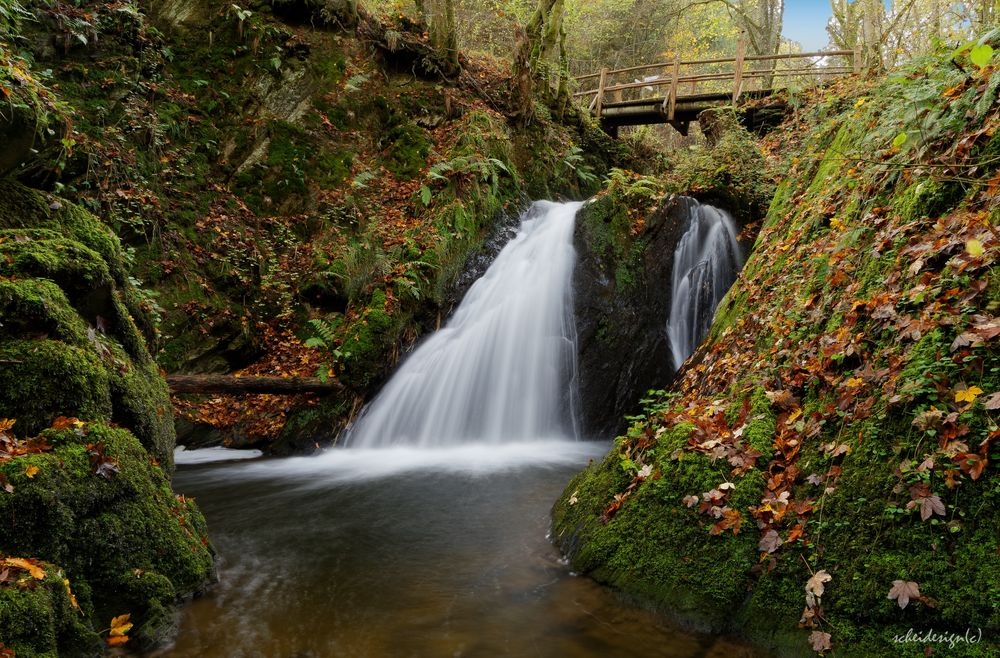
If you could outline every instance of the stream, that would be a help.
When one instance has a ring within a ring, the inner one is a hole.
[[[519,230],[468,292],[447,324],[420,343],[346,433],[342,445],[315,457],[211,462],[232,455],[224,451],[180,453],[175,489],[199,501],[221,559],[219,586],[185,607],[176,645],[160,655],[234,658],[245,656],[456,657],[533,656],[559,658],[661,656],[673,658],[735,658],[753,654],[727,640],[684,633],[588,579],[573,575],[547,538],[551,506],[575,473],[608,451],[608,444],[576,440],[576,331],[572,313],[573,233],[578,203],[537,202],[523,214]]]
[[[485,447],[409,448],[330,450],[322,456],[180,465],[174,481],[177,490],[196,498],[207,518],[220,559],[220,582],[206,595],[185,605],[176,644],[156,655],[182,657],[444,657],[539,656],[555,658],[663,656],[673,658],[748,658],[759,655],[733,641],[681,632],[656,615],[626,601],[607,588],[573,574],[547,539],[550,506],[571,476],[591,459],[600,459],[608,445],[594,442],[537,441]]]

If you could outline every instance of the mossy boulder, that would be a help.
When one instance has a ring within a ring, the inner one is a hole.
[[[71,416],[90,421],[110,420],[129,428],[164,466],[170,471],[175,438],[168,390],[145,345],[145,339],[139,328],[149,322],[127,273],[118,240],[98,219],[77,206],[10,181],[0,181],[0,309],[4,313],[0,334],[0,385],[6,394],[0,399],[0,416],[18,419],[19,430],[33,434],[49,426],[57,416]]]
[[[14,490],[0,498],[0,553],[31,556],[60,566],[78,598],[84,620],[93,628],[106,628],[112,617],[129,613],[135,623],[130,646],[149,647],[163,640],[173,629],[171,610],[177,600],[202,590],[214,577],[213,552],[207,538],[204,519],[193,503],[172,492],[166,473],[129,431],[102,423],[80,424],[63,429],[45,431],[41,436],[52,450],[0,462],[0,471]],[[13,617],[22,606],[43,604],[58,611],[59,600],[35,601],[37,593],[11,595],[9,605],[0,604],[0,620]]]

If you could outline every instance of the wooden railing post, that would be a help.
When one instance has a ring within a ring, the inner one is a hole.
[[[675,116],[676,101],[678,89],[680,62],[679,55],[674,60],[672,70],[671,82],[669,94],[668,121],[673,121]]]
[[[743,74],[745,51],[745,42],[742,34],[737,41],[737,45],[732,102],[735,106],[737,102],[741,92]]]
[[[852,60],[852,67],[854,75],[860,74],[861,71],[862,57],[861,43],[859,39],[854,46]]]
[[[607,79],[608,70],[606,67],[602,67],[600,73],[595,109],[596,116],[600,120],[602,113],[603,100]]]

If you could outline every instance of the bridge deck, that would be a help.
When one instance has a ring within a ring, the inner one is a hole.
[[[603,68],[598,72],[577,77],[578,82],[597,78],[597,88],[574,93],[575,98],[590,99],[588,108],[597,116],[603,127],[614,133],[621,126],[668,123],[685,135],[689,125],[703,110],[724,105],[736,105],[740,99],[760,99],[773,95],[777,86],[773,84],[777,78],[795,78],[797,85],[817,84],[831,76],[860,73],[860,51],[834,51],[764,55],[746,55],[744,41],[739,39],[736,56],[702,60],[665,62],[613,70]],[[682,75],[681,67],[711,67]],[[655,97],[641,98],[642,93],[654,90],[662,91]],[[698,85],[712,85],[713,91],[697,93]],[[653,72],[651,76],[630,80],[643,72]],[[837,61],[850,62],[849,66],[837,65]],[[639,98],[622,98],[633,94],[640,94]],[[719,70],[730,64],[733,70]],[[727,91],[717,91],[721,85]],[[762,87],[749,90],[748,86]]]

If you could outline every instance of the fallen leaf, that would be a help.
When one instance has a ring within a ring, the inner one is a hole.
[[[783,543],[778,533],[774,529],[770,529],[759,542],[758,546],[758,550],[769,554],[775,552]]]
[[[820,631],[813,631],[809,637],[810,646],[818,653],[823,653],[832,649],[831,640],[831,635],[832,634]]]
[[[28,572],[34,579],[41,580],[45,579],[45,570],[33,561],[29,559],[8,557],[3,560],[3,564],[22,569]]]
[[[925,521],[930,518],[933,514],[937,514],[941,516],[945,516],[945,506],[938,495],[932,495],[920,499],[920,508],[921,520]]]
[[[955,390],[955,402],[967,402],[972,404],[978,396],[983,393],[983,390],[976,386],[975,386]]]
[[[832,576],[824,570],[817,571],[809,578],[805,587],[807,593],[812,594],[817,598],[822,596],[825,590],[825,583],[832,580]]]
[[[24,473],[27,478],[33,479],[35,475],[39,472],[39,468],[35,465],[31,465],[26,468]]]
[[[919,590],[918,583],[911,581],[894,580],[891,589],[889,590],[887,598],[891,600],[896,600],[901,609],[906,607],[911,599],[917,599],[921,596]]]
[[[114,617],[111,622],[110,631],[110,635],[113,637],[125,636],[134,625],[130,622],[130,613],[126,613],[126,614]]]

